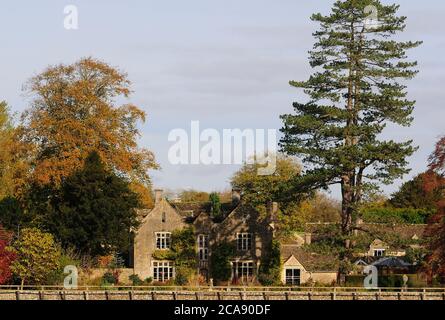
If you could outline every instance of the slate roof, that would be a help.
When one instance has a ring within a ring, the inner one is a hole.
[[[195,218],[203,212],[209,214],[211,211],[211,206],[209,202],[179,202],[170,204],[182,215],[189,218],[191,217]],[[236,206],[231,203],[221,203],[222,217],[226,217],[234,210]]]
[[[380,267],[399,268],[404,268],[411,267],[412,265],[397,257],[385,257],[380,259],[373,263],[372,264],[373,266]]]
[[[326,254],[319,254],[310,252],[303,247],[293,244],[282,244],[281,249],[281,256],[283,261],[286,262],[293,255],[304,267],[308,271],[338,271],[338,261],[334,255]]]

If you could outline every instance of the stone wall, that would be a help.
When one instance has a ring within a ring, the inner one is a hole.
[[[156,249],[156,245],[155,232],[172,232],[176,230],[184,228],[186,225],[184,220],[168,202],[164,199],[158,199],[154,208],[143,220],[134,240],[134,273],[140,277],[143,280],[153,275],[152,266],[152,254]]]
[[[203,292],[183,291],[119,291],[93,291],[28,291],[0,290],[0,300],[445,300],[445,292],[342,292],[328,291],[324,292],[310,291],[288,291],[284,292],[258,291],[207,291]]]

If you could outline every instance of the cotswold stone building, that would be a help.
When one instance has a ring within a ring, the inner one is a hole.
[[[133,255],[134,273],[143,279],[150,277],[156,282],[165,282],[175,277],[175,270],[174,261],[161,261],[153,258],[154,250],[166,250],[170,248],[172,232],[190,225],[194,227],[196,239],[197,256],[199,273],[205,278],[209,279],[211,270],[210,259],[212,252],[211,248],[219,243],[226,242],[234,244],[236,249],[236,254],[230,262],[232,266],[232,280],[244,283],[255,281],[261,259],[272,239],[273,229],[273,216],[276,205],[271,206],[270,214],[263,218],[254,210],[248,209],[242,205],[238,194],[234,191],[232,204],[223,206],[223,218],[219,222],[212,218],[204,206],[200,205],[185,205],[178,203],[171,203],[164,198],[161,190],[155,190],[155,205],[153,209],[140,211],[141,225],[135,237]]]
[[[153,209],[139,211],[141,224],[135,237],[132,261],[134,273],[142,279],[150,278],[157,283],[167,282],[175,277],[175,261],[154,259],[153,254],[158,250],[168,250],[171,245],[172,232],[192,225],[195,233],[198,273],[205,279],[210,281],[212,268],[211,264],[212,248],[224,242],[230,243],[236,248],[236,252],[229,262],[232,268],[231,279],[233,284],[242,284],[257,283],[258,273],[262,260],[269,251],[276,232],[275,225],[275,217],[278,209],[276,203],[269,205],[265,216],[261,216],[258,212],[242,202],[239,193],[233,191],[231,203],[222,205],[222,215],[219,219],[211,218],[209,205],[171,202],[164,198],[161,190],[155,190],[155,204]],[[308,283],[335,284],[338,274],[338,258],[328,253],[317,253],[310,250],[310,244],[322,241],[318,229],[329,224],[308,224],[306,233],[297,233],[285,239],[280,239],[281,253],[281,280],[283,284],[298,285]],[[357,255],[356,267],[362,267],[386,257],[404,257],[407,249],[418,247],[418,239],[422,237],[424,225],[401,225],[363,224],[359,227],[367,231],[361,233],[370,235],[366,243],[364,252]],[[370,236],[379,234],[396,235],[405,246],[391,247],[381,240]]]

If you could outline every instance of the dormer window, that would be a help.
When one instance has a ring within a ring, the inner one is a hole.
[[[376,257],[383,257],[385,254],[385,249],[374,249],[373,252],[373,256]]]

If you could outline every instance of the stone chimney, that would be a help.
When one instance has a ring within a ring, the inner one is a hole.
[[[163,194],[163,190],[161,189],[156,189],[154,190],[155,196],[155,205],[159,203],[162,199]]]
[[[278,203],[276,202],[268,202],[266,205],[267,214],[269,221],[269,225],[271,229],[272,233],[272,237],[275,237],[276,231],[276,225],[275,227],[277,217],[278,205]]]
[[[278,203],[276,202],[268,202],[267,205],[267,213],[271,222],[274,223],[276,222],[278,209]]]
[[[306,245],[310,245],[311,243],[311,233],[305,233],[304,236],[304,242]]]
[[[241,200],[241,195],[240,190],[236,189],[232,189],[232,204],[235,205],[239,204],[239,203]]]

